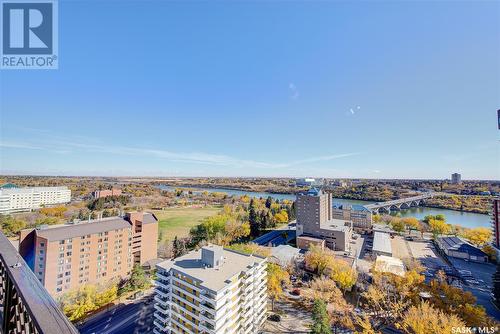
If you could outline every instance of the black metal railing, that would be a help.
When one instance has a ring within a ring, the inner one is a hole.
[[[57,304],[42,285],[11,243],[0,230],[0,320],[1,324],[0,333],[5,334],[31,333],[38,334],[78,334],[77,330],[59,309]]]

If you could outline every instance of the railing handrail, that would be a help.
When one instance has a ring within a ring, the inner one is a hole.
[[[78,334],[79,332],[60,310],[57,304],[44,287],[5,235],[0,230],[0,266],[3,266],[4,272],[9,277],[4,277],[14,288],[27,312],[28,317],[36,329],[37,333]],[[15,322],[10,324],[4,319],[12,315],[6,313],[11,311],[4,306],[10,302],[9,291],[4,291],[4,302],[2,331],[10,333],[11,326],[16,326]]]

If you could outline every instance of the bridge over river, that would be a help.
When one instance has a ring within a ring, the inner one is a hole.
[[[425,199],[431,198],[437,194],[433,192],[429,192],[416,196],[394,200],[383,202],[373,203],[375,204],[364,205],[364,207],[374,213],[378,213],[382,211],[385,212],[389,212],[392,210],[398,210],[405,209],[422,205]]]

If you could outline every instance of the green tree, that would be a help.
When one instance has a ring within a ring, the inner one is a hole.
[[[249,217],[250,228],[250,232],[252,236],[258,236],[260,231],[260,226],[259,217],[257,214],[255,206],[255,202],[253,198],[250,200],[248,213]]]
[[[314,302],[312,314],[313,324],[311,329],[313,334],[332,334],[332,332],[327,311],[326,304],[322,299],[316,299]]]
[[[23,229],[27,226],[26,225],[25,221],[18,219],[11,217],[13,216],[7,215],[0,215],[0,227],[3,232],[6,236],[11,237],[16,236],[19,232],[19,231]]]
[[[129,278],[121,282],[119,289],[119,293],[120,295],[124,293],[138,290],[142,290],[149,287],[151,284],[150,279],[143,269],[140,265],[135,265],[132,270]]]
[[[268,196],[265,203],[265,207],[268,209],[270,209],[273,202],[272,197],[270,196]]]

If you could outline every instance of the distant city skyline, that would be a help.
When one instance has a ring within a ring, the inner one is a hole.
[[[500,105],[500,2],[218,2],[151,2],[129,1],[117,7],[114,1],[91,2],[59,1],[59,70],[0,71],[0,174],[84,176],[171,176],[290,177],[448,179],[456,172],[465,180],[475,179],[500,180],[500,132],[497,125],[497,111]]]

